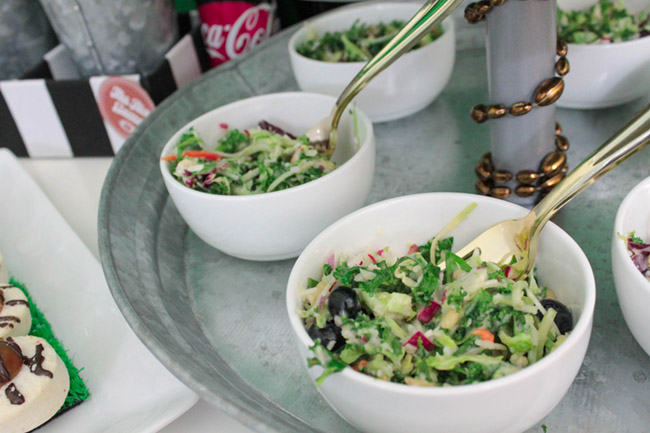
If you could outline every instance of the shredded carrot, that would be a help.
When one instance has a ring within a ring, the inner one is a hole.
[[[183,153],[183,157],[187,157],[202,158],[215,161],[223,158],[223,156],[219,154],[211,152],[205,151],[198,150],[194,151],[187,151]],[[177,156],[174,154],[168,155],[161,158],[162,161],[173,161],[177,160]]]
[[[360,360],[357,364],[353,366],[353,369],[357,371],[359,371],[367,366],[368,362],[367,360]]]
[[[494,342],[494,336],[489,330],[482,328],[477,328],[472,331],[472,335],[476,335],[480,336],[481,340],[492,342]]]
[[[223,158],[223,156],[219,154],[211,152],[203,151],[197,150],[199,151],[187,151],[183,153],[183,156],[199,158],[202,158],[210,160],[218,160]]]

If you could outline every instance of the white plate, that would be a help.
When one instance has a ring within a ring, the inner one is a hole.
[[[45,425],[38,433],[97,432],[144,433],[157,431],[192,407],[199,398],[167,371],[136,337],[126,323],[111,296],[100,265],[33,180],[22,168],[12,153],[0,148],[0,248],[10,274],[26,285],[34,300],[50,322],[57,337],[63,342],[76,366],[84,369],[81,374],[92,396],[85,402]]]

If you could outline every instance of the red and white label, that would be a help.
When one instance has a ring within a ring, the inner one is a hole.
[[[204,42],[213,67],[240,56],[269,37],[272,29],[273,6],[267,3],[257,4],[245,2],[220,1],[201,5],[198,9],[201,21],[201,30]]]
[[[105,79],[100,86],[98,93],[98,105],[102,116],[105,122],[109,124],[121,137],[127,138],[136,127],[154,110],[155,106],[147,92],[138,84],[128,79],[116,76]]]

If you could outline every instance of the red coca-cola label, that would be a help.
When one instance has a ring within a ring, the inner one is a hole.
[[[266,39],[271,34],[273,15],[273,6],[267,3],[257,4],[233,1],[217,1],[201,5],[198,8],[201,21],[201,30],[206,48],[213,67],[240,56]]]
[[[146,91],[136,83],[126,78],[117,76],[113,76],[104,80],[99,88],[98,95],[98,105],[103,118],[122,138],[127,138],[136,127],[153,111],[155,107],[153,102]]]

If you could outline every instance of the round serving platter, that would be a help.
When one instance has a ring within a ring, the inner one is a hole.
[[[265,433],[354,432],[322,399],[308,376],[294,343],[285,309],[285,286],[294,261],[253,262],[232,258],[204,244],[186,226],[168,196],[159,172],[158,159],[163,146],[178,128],[207,111],[230,102],[255,95],[297,89],[290,67],[286,45],[295,27],[277,35],[245,57],[222,66],[187,85],[166,100],[135,131],[115,158],[103,188],[99,213],[99,242],[103,269],[114,298],[132,328],[154,355],[174,374],[207,401],[214,404],[254,430]],[[531,432],[540,432],[542,422],[552,431],[585,431],[598,432],[646,430],[649,410],[650,388],[643,382],[650,373],[650,360],[636,343],[624,323],[614,292],[609,255],[610,235],[616,208],[625,194],[646,173],[650,154],[647,149],[591,187],[553,219],[583,247],[593,266],[599,290],[591,345],[577,379],[562,403]],[[407,194],[437,191],[474,192],[474,165],[489,148],[489,126],[473,124],[468,111],[477,100],[487,100],[486,61],[483,48],[459,51],[452,80],[438,99],[424,110],[401,120],[376,125],[377,151],[375,179],[367,204]],[[650,101],[649,96],[612,111],[558,111],[558,117],[571,141],[569,164],[573,167]]]

